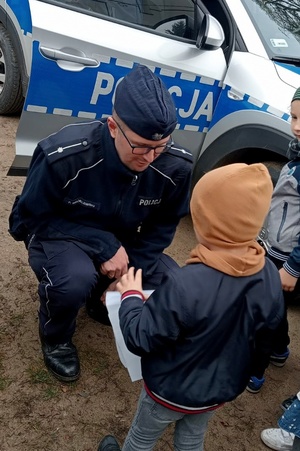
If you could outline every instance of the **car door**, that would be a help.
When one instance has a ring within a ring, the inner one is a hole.
[[[226,70],[226,63],[222,49],[208,50],[199,49],[196,45],[197,28],[206,10],[195,6],[193,0],[176,0],[169,2],[163,0],[127,1],[66,0],[62,1],[30,0],[32,27],[32,62],[30,80],[17,134],[16,143],[16,157],[10,171],[22,171],[27,169],[34,148],[39,140],[71,122],[99,119],[110,115],[112,111],[114,91],[118,82],[136,63],[145,64],[163,79],[174,99],[177,107],[179,120],[176,140],[188,147],[196,154],[199,150],[202,137],[208,128]]]

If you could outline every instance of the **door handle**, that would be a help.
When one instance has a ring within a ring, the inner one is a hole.
[[[86,66],[90,66],[94,67],[99,65],[99,62],[95,59],[79,55],[56,49],[49,48],[47,47],[41,46],[40,49],[41,53],[48,58],[55,60],[58,60],[67,61],[79,64]]]

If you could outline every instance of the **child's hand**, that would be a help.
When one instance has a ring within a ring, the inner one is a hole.
[[[121,294],[121,295],[125,292],[129,290],[136,290],[142,292],[142,270],[138,269],[135,274],[135,269],[134,267],[130,267],[127,273],[122,276],[116,286],[116,288]]]
[[[293,291],[297,282],[298,278],[292,276],[283,268],[282,267],[279,271],[280,276],[282,285],[282,289],[285,291]]]

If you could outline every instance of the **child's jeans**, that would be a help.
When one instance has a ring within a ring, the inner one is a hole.
[[[295,436],[300,437],[300,399],[299,401],[298,397],[300,394],[298,392],[297,397],[284,413],[280,418],[278,421],[279,428],[280,427],[287,432],[295,434]]]
[[[168,409],[154,401],[146,392],[143,387],[140,397],[136,413],[122,449],[122,451],[151,451],[162,434],[169,424],[175,423],[174,442],[174,450],[179,451],[203,451],[204,438],[209,419],[213,416],[214,411],[205,412],[201,414],[184,414]]]

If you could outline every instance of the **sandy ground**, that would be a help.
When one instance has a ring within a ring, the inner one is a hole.
[[[106,434],[113,433],[122,444],[132,419],[141,386],[141,381],[132,383],[126,370],[119,361],[111,328],[99,324],[88,318],[84,310],[80,313],[74,341],[78,348],[81,360],[82,372],[80,380],[70,385],[61,384],[50,376],[44,367],[38,337],[36,280],[27,262],[27,253],[22,243],[15,242],[8,233],[8,217],[15,195],[21,191],[25,179],[10,177],[6,175],[14,156],[14,141],[18,121],[17,117],[8,118],[0,117],[0,199],[1,217],[0,236],[0,389],[0,451],[96,451],[99,440]],[[267,449],[260,440],[260,432],[263,428],[275,426],[281,411],[279,405],[283,399],[299,390],[300,377],[299,352],[299,307],[292,306],[289,311],[291,343],[291,355],[285,367],[280,369],[272,366],[267,371],[265,385],[259,394],[253,395],[246,392],[233,402],[229,403],[217,412],[210,423],[205,444],[205,451],[262,451]],[[194,241],[190,218],[185,218],[181,223],[169,252],[179,263],[183,264]],[[155,448],[160,451],[172,450],[172,428],[170,428]]]

